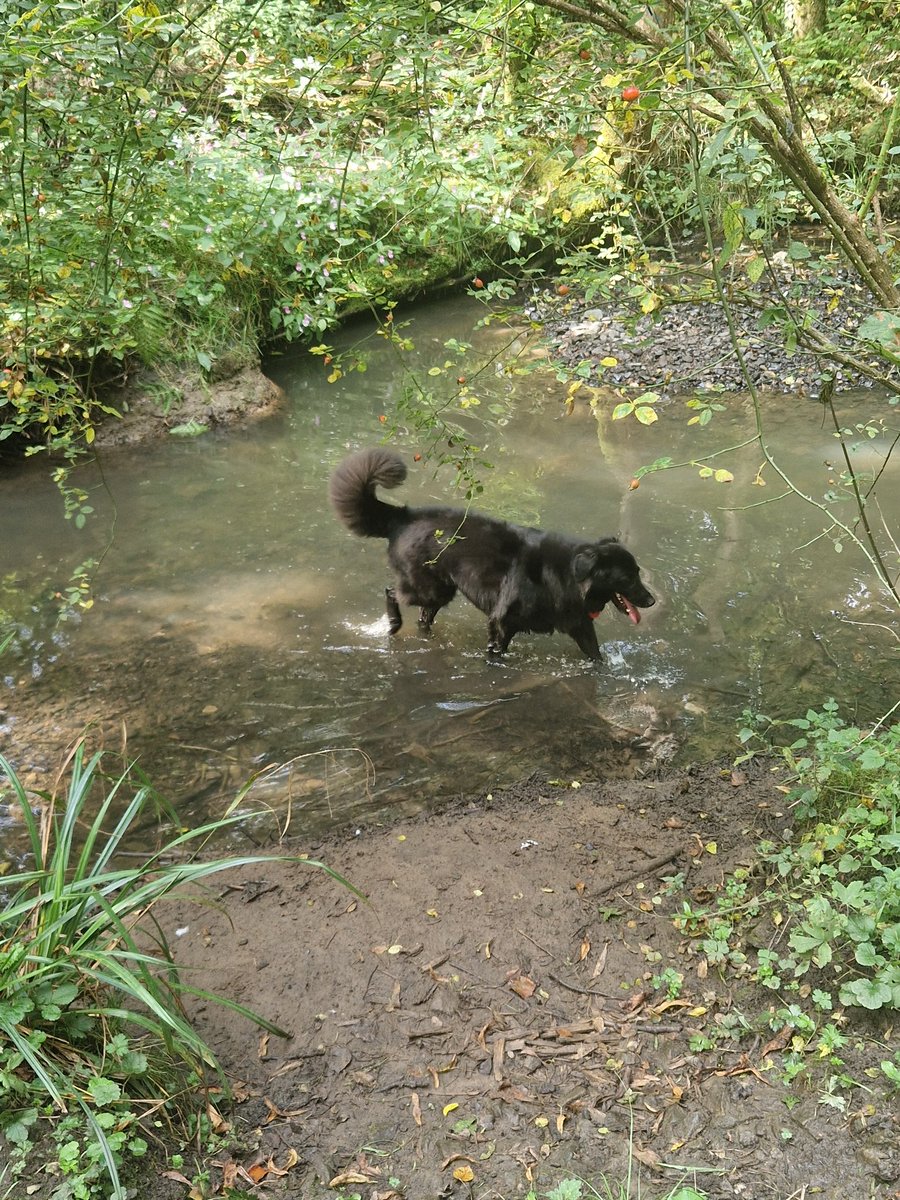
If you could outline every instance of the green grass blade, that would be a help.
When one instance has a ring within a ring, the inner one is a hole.
[[[7,758],[0,753],[0,769],[7,776],[14,791],[20,807],[29,838],[31,853],[36,862],[40,862],[41,848],[40,829],[29,802],[27,793],[16,772]]]
[[[61,1111],[66,1111],[67,1105],[55,1081],[46,1068],[41,1058],[33,1049],[26,1039],[20,1032],[17,1025],[7,1021],[0,1021],[0,1028],[15,1046],[41,1083],[50,1097]]]

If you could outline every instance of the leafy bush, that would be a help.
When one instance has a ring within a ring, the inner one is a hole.
[[[790,794],[800,822],[797,838],[783,848],[765,847],[765,860],[773,864],[795,903],[794,923],[787,941],[796,961],[791,973],[798,978],[814,966],[837,977],[840,1004],[870,1008],[900,1008],[900,793],[900,725],[868,734],[843,722],[833,701],[820,712],[810,710],[805,717],[785,723],[802,734],[782,751],[797,783]]]
[[[152,910],[177,887],[198,882],[226,869],[274,859],[232,857],[203,861],[195,857],[210,839],[243,818],[238,813],[180,834],[137,866],[122,866],[120,852],[139,826],[173,814],[133,767],[110,779],[103,774],[100,752],[87,759],[81,743],[70,758],[66,797],[27,793],[11,764],[0,755],[0,796],[18,809],[28,834],[33,865],[11,877],[0,921],[0,1130],[13,1151],[11,1167],[15,1178],[42,1159],[63,1178],[53,1196],[124,1198],[123,1169],[146,1152],[145,1115],[163,1113],[188,1125],[208,1118],[208,1072],[218,1073],[215,1056],[185,1017],[181,1001],[190,995],[228,1007],[274,1033],[284,1035],[276,1026],[235,1002],[186,984]],[[35,1139],[49,1136],[54,1150],[34,1155]],[[54,1117],[46,1128],[41,1117]]]

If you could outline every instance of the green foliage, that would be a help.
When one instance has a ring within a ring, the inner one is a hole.
[[[900,1007],[900,730],[900,725],[869,734],[845,725],[832,701],[821,712],[809,711],[805,717],[787,723],[802,734],[782,751],[798,782],[792,793],[802,825],[799,838],[780,849],[772,848],[766,856],[802,907],[788,941],[796,959],[794,973],[797,977],[816,967],[839,975],[838,1002],[871,1009]]]
[[[387,13],[362,5],[325,16],[310,6],[228,4],[217,9],[189,2],[163,13],[152,2],[125,10],[113,21],[101,0],[76,6],[5,7],[10,35],[0,48],[0,65],[11,84],[0,99],[5,210],[11,214],[1,263],[7,291],[0,309],[0,338],[6,369],[1,381],[0,437],[21,436],[59,450],[92,438],[103,386],[136,359],[159,365],[175,358],[207,374],[224,353],[274,337],[318,336],[348,312],[408,293],[470,267],[486,250],[517,251],[536,228],[535,215],[519,185],[531,154],[523,127],[505,132],[502,149],[471,116],[460,122],[466,78],[450,42],[436,55],[432,14],[413,5]],[[430,82],[435,55],[448,71],[439,84]],[[390,54],[378,67],[368,56]]]
[[[747,751],[739,762],[776,745],[794,781],[786,799],[798,820],[792,835],[779,846],[764,842],[758,850],[769,874],[763,885],[742,870],[730,877],[712,907],[684,902],[675,924],[695,939],[709,963],[756,982],[786,1001],[771,1010],[767,1021],[772,1031],[791,1030],[790,1049],[783,1068],[786,1082],[805,1071],[809,1049],[834,1068],[834,1088],[842,1081],[840,1051],[846,1040],[837,1008],[894,1009],[900,1004],[900,724],[865,732],[844,722],[833,701],[799,719],[777,722],[748,712],[739,736]],[[881,1071],[889,1082],[899,1078],[896,1063],[884,1062]],[[801,734],[784,744],[783,733]]]
[[[256,861],[240,856],[199,862],[195,856],[215,836],[243,818],[235,814],[180,834],[136,866],[123,866],[119,852],[140,825],[168,816],[178,829],[177,818],[133,767],[110,779],[103,774],[101,754],[87,758],[81,743],[71,757],[65,797],[28,793],[10,763],[0,755],[0,794],[20,815],[29,836],[32,864],[10,878],[0,923],[0,1131],[13,1150],[13,1174],[35,1169],[38,1158],[57,1161],[65,1181],[52,1195],[78,1198],[126,1196],[121,1180],[132,1162],[145,1154],[148,1142],[141,1132],[142,1113],[161,1108],[187,1126],[193,1116],[205,1119],[208,1071],[217,1072],[214,1056],[183,1014],[182,1000],[189,995],[228,1007],[274,1033],[283,1034],[273,1024],[232,1001],[186,984],[159,925],[151,917],[154,907],[180,885],[198,883],[223,870]],[[50,1137],[54,1152],[33,1151],[39,1137]]]

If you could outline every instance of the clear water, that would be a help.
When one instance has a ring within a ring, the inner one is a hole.
[[[698,466],[656,473],[629,489],[636,468],[665,454],[682,463],[740,443],[753,433],[752,415],[739,402],[707,428],[688,427],[684,405],[670,405],[653,426],[596,420],[584,402],[564,416],[565,388],[548,373],[509,374],[522,343],[498,328],[473,331],[482,309],[458,300],[417,309],[410,331],[417,344],[411,364],[451,398],[460,367],[432,378],[427,371],[448,361],[443,342],[451,336],[476,343],[463,371],[482,404],[465,418],[495,464],[479,507],[522,521],[590,537],[618,532],[635,554],[659,602],[637,628],[611,609],[597,620],[606,665],[591,665],[564,636],[520,635],[501,664],[485,659],[486,619],[460,598],[440,614],[431,639],[420,636],[412,613],[398,638],[387,637],[382,590],[388,581],[384,542],[355,539],[333,518],[326,501],[327,474],[349,450],[381,441],[408,379],[403,363],[383,340],[370,340],[368,370],[328,385],[321,361],[304,356],[271,365],[289,400],[283,411],[251,427],[130,450],[107,451],[80,475],[97,513],[81,532],[61,519],[59,498],[40,462],[0,478],[3,559],[1,604],[25,623],[19,643],[0,663],[6,682],[0,730],[5,752],[22,771],[52,772],[58,748],[92,722],[93,736],[135,758],[158,784],[181,802],[186,821],[218,810],[254,772],[266,771],[252,788],[293,831],[421,808],[449,796],[489,789],[539,770],[561,780],[592,779],[675,745],[700,755],[735,750],[735,721],[745,706],[788,717],[834,694],[860,721],[878,717],[900,698],[894,615],[862,555],[849,548],[837,554],[820,513],[796,498],[762,504],[784,490],[763,459],[755,445],[715,460],[735,473],[731,485],[700,478]],[[815,498],[835,479],[837,447],[812,401],[784,395],[767,401],[769,440],[784,468]],[[412,460],[424,444],[403,429],[394,440],[410,462],[410,477],[397,499],[453,501],[451,475]],[[92,609],[57,626],[58,592],[79,562],[101,555]],[[888,460],[879,487],[882,519],[896,531],[900,523],[898,463]],[[884,467],[889,440],[862,438],[859,469]],[[842,402],[844,419],[852,425],[871,411],[873,398],[862,394]],[[490,404],[502,413],[502,425],[478,422]],[[358,325],[341,336],[346,347],[368,332]]]

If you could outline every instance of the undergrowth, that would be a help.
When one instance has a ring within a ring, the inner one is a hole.
[[[736,870],[726,881],[713,905],[700,905],[684,899],[675,920],[677,927],[695,939],[709,966],[760,984],[777,998],[766,1015],[771,1032],[783,1037],[785,1082],[805,1072],[810,1055],[831,1065],[836,1087],[842,1082],[842,1049],[851,1039],[847,1010],[895,1010],[900,1005],[900,724],[865,731],[842,720],[836,703],[831,701],[797,719],[777,721],[748,711],[739,737],[746,750],[739,763],[762,751],[777,754],[787,769],[786,800],[795,821],[780,843],[765,841],[758,847],[760,871]],[[711,1036],[697,1034],[693,1049],[704,1050],[723,1038],[740,1038],[745,1024],[734,1018]],[[900,1052],[880,1063],[882,1081],[900,1089]]]
[[[155,1141],[195,1140],[205,1145],[223,1124],[217,1110],[229,1093],[212,1052],[192,1026],[182,1004],[190,996],[230,1008],[278,1036],[288,1036],[270,1022],[233,1001],[188,984],[175,960],[155,908],[177,888],[198,884],[222,870],[274,859],[241,856],[204,860],[198,857],[211,840],[245,817],[234,810],[241,796],[222,819],[176,834],[157,852],[125,860],[122,853],[138,830],[164,820],[179,830],[177,817],[133,766],[110,778],[104,771],[100,752],[88,758],[80,743],[70,760],[63,794],[29,793],[10,762],[0,754],[0,800],[23,823],[29,843],[29,863],[5,882],[0,924],[0,1136],[10,1152],[2,1187],[24,1184],[51,1200],[125,1200],[125,1183]]]

